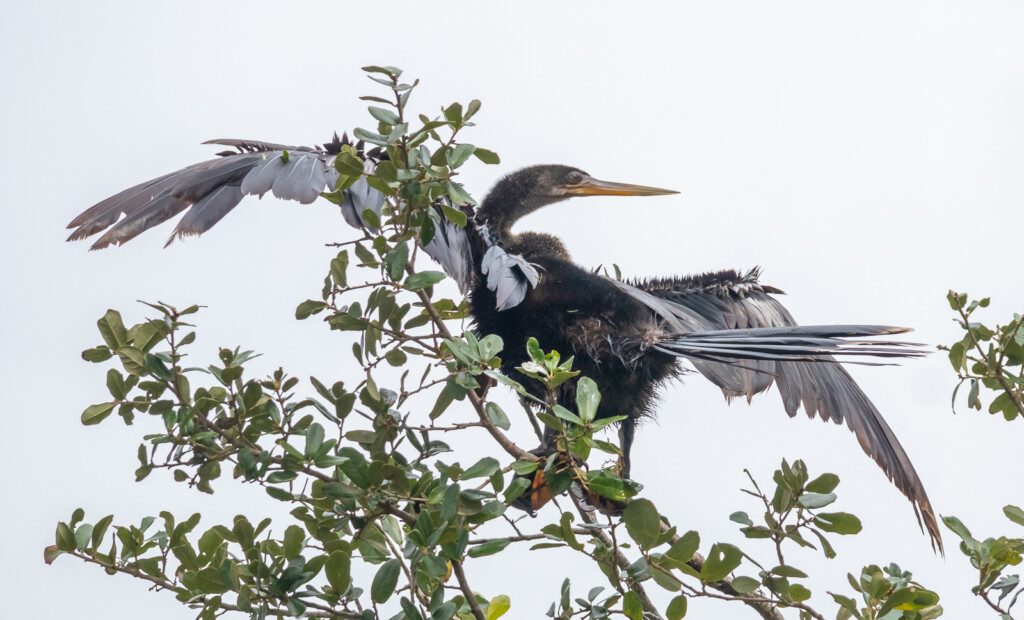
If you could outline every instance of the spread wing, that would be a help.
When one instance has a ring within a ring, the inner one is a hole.
[[[230,146],[237,150],[219,153],[220,157],[188,166],[182,169],[132,187],[96,204],[76,217],[67,227],[75,229],[67,240],[80,240],[106,230],[90,249],[101,249],[113,244],[123,244],[143,232],[188,209],[171,234],[168,244],[177,238],[202,234],[214,226],[247,195],[262,196],[268,192],[280,198],[307,204],[313,202],[325,190],[332,190],[339,175],[333,165],[334,157],[344,142],[335,136],[335,140],[321,148],[301,147],[246,140],[226,139],[211,140],[206,143]],[[367,207],[379,213],[384,197],[361,180],[346,191],[342,211],[347,222],[354,226],[362,226],[360,215]]]
[[[778,386],[787,413],[793,418],[801,405],[808,416],[845,424],[853,431],[865,453],[871,457],[913,505],[919,522],[927,531],[935,547],[942,551],[942,541],[934,512],[921,481],[906,452],[871,401],[831,354],[862,354],[885,357],[915,355],[911,350],[900,350],[904,343],[879,343],[867,340],[837,345],[836,338],[848,335],[860,337],[905,331],[873,326],[820,326],[797,327],[794,318],[772,295],[783,291],[758,283],[758,269],[743,273],[728,271],[681,278],[655,279],[633,283],[631,295],[663,317],[674,335],[659,347],[666,352],[687,357],[700,373],[722,389],[727,398],[750,397],[769,388],[773,382]]]
[[[94,205],[73,219],[67,227],[75,229],[67,240],[80,240],[105,231],[92,245],[93,250],[121,244],[183,212],[167,243],[188,236],[200,235],[214,226],[248,195],[262,196],[269,192],[279,198],[307,204],[315,201],[322,192],[334,190],[339,174],[334,167],[334,158],[349,139],[335,135],[333,140],[320,147],[292,146],[251,140],[221,139],[205,142],[235,148],[218,154],[218,158],[194,164],[127,189]],[[446,196],[430,210],[436,233],[423,248],[456,282],[464,294],[470,289],[484,252],[492,244],[488,235],[479,235],[469,209],[467,227],[459,226],[444,216],[440,203],[452,206]],[[494,246],[483,265],[488,285],[499,294],[500,310],[521,303],[529,287],[537,284],[537,272],[520,257],[507,254]],[[362,214],[368,209],[379,216],[386,197],[362,178],[343,192],[341,214],[351,227],[377,231],[363,220]],[[366,173],[370,173],[386,154],[377,148],[363,152],[362,142],[355,146],[364,157]],[[474,247],[483,248],[474,257]]]

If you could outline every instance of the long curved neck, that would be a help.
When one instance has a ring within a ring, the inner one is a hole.
[[[477,211],[476,219],[486,226],[492,241],[511,253],[521,255],[528,260],[539,257],[546,256],[569,260],[569,255],[561,240],[550,234],[527,232],[516,234],[512,233],[511,228],[519,219],[540,208],[563,199],[557,196],[539,196],[534,192],[535,180],[527,169],[511,177],[507,177],[494,186],[481,203]]]
[[[500,180],[484,198],[477,211],[477,218],[485,221],[495,241],[512,237],[511,229],[515,222],[526,215],[540,208],[563,199],[559,196],[538,195],[535,189],[537,185],[538,170],[527,168]]]

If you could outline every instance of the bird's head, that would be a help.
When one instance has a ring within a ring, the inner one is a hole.
[[[481,204],[480,214],[499,230],[508,229],[518,219],[542,207],[573,197],[598,196],[643,196],[676,194],[676,191],[646,186],[600,180],[580,169],[563,165],[550,164],[527,167],[509,174],[497,183]]]

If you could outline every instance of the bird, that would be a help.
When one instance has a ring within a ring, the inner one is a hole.
[[[443,216],[440,204],[435,203],[436,234],[422,248],[451,276],[468,299],[476,333],[499,335],[504,343],[501,372],[511,378],[529,358],[525,343],[533,336],[543,348],[573,355],[574,369],[595,381],[602,397],[597,417],[624,416],[619,425],[621,454],[619,474],[629,477],[636,426],[654,415],[659,391],[665,384],[694,370],[720,388],[727,399],[753,397],[776,384],[787,414],[794,418],[801,408],[810,417],[846,425],[892,483],[909,499],[920,526],[940,554],[944,550],[935,512],[911,460],[878,410],[834,356],[866,364],[865,358],[915,357],[923,353],[903,342],[884,342],[874,338],[910,330],[876,325],[799,325],[776,297],[783,291],[760,282],[759,268],[624,281],[575,265],[564,243],[553,234],[511,231],[516,222],[528,213],[578,196],[658,196],[678,193],[667,189],[601,180],[574,166],[548,164],[525,167],[500,178],[477,206],[458,205],[468,218],[461,227]],[[207,232],[248,195],[273,195],[308,204],[333,188],[339,176],[332,163],[346,145],[356,149],[368,175],[388,153],[336,135],[322,146],[298,147],[251,140],[219,139],[205,142],[233,148],[208,160],[131,187],[88,208],[69,223],[71,242],[103,232],[91,249],[118,245],[188,209],[166,242]],[[344,192],[339,205],[345,222],[357,228],[370,228],[365,211],[379,214],[386,197],[361,178]],[[573,409],[576,384],[567,381],[556,390],[556,403]],[[518,504],[532,513],[549,494],[527,495]],[[535,454],[546,456],[554,452],[553,434],[549,429]],[[453,206],[447,196],[438,201]]]

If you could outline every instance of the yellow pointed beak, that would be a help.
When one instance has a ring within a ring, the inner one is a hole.
[[[678,194],[678,191],[646,186],[606,181],[587,176],[580,183],[565,187],[565,194],[569,196],[646,196]]]

